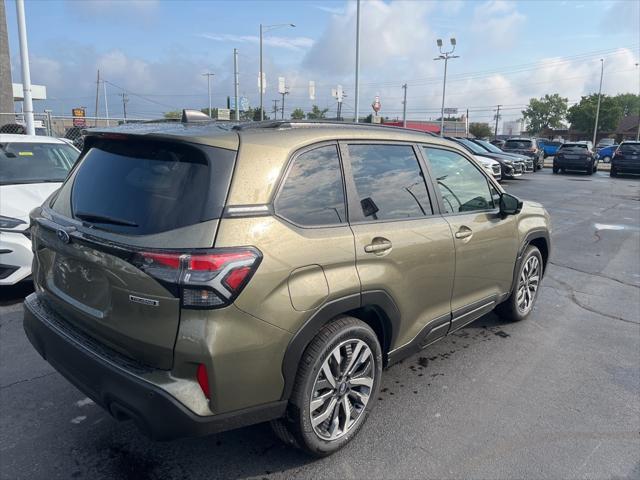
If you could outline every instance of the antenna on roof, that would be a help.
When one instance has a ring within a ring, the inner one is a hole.
[[[205,122],[211,122],[212,120],[208,115],[198,110],[190,109],[183,109],[182,114],[181,123]]]

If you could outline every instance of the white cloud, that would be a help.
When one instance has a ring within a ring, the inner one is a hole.
[[[601,26],[607,33],[614,33],[620,29],[636,33],[636,39],[640,28],[640,3],[636,0],[618,0],[610,5],[601,17]]]
[[[471,30],[478,36],[480,40],[491,46],[496,46],[505,47],[515,40],[525,22],[526,18],[523,14],[518,11],[515,3],[510,2],[503,0],[491,0],[478,5],[475,8],[471,26]]]
[[[299,51],[307,49],[313,46],[314,42],[312,39],[305,37],[285,37],[269,35],[263,35],[263,44],[266,45],[280,48]],[[201,33],[200,37],[215,41],[237,43],[246,43],[259,44],[259,36],[248,35]]]

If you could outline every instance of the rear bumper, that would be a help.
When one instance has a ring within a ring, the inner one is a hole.
[[[554,166],[560,168],[572,169],[579,170],[587,170],[592,168],[595,162],[590,159],[557,159],[557,156],[554,160]]]
[[[140,368],[150,368],[131,363],[124,363],[111,353],[96,350],[92,344],[86,345],[80,337],[62,326],[36,294],[31,294],[24,302],[24,329],[29,340],[37,351],[59,372],[79,389],[119,420],[132,419],[145,434],[157,440],[166,440],[184,437],[200,436],[267,421],[282,416],[287,405],[287,401],[278,401],[228,413],[206,416],[196,415],[165,390],[145,380],[138,375]]]
[[[640,162],[623,162],[619,161],[611,161],[611,168],[615,168],[617,172],[630,173],[640,173]]]
[[[28,278],[31,274],[32,261],[33,257],[31,246],[31,240],[21,232],[6,232],[4,231],[0,233],[0,286],[13,285]]]

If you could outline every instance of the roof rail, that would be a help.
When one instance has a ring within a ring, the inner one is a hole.
[[[267,121],[251,122],[237,124],[232,127],[235,130],[266,129],[291,128],[300,127],[327,126],[351,128],[355,127],[364,128],[375,128],[398,129],[404,131],[418,132],[428,134],[429,132],[414,129],[382,124],[348,122],[333,120],[265,120]]]

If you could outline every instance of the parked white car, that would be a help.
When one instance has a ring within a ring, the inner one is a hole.
[[[494,180],[500,181],[501,177],[501,167],[500,163],[490,158],[477,155],[474,155],[475,160],[482,166],[489,175],[493,176]]]
[[[32,256],[31,243],[29,232],[29,211],[42,204],[61,184],[76,161],[80,153],[76,148],[64,141],[52,137],[5,134],[0,134],[0,286],[12,285],[18,282],[28,279],[31,273]]]

